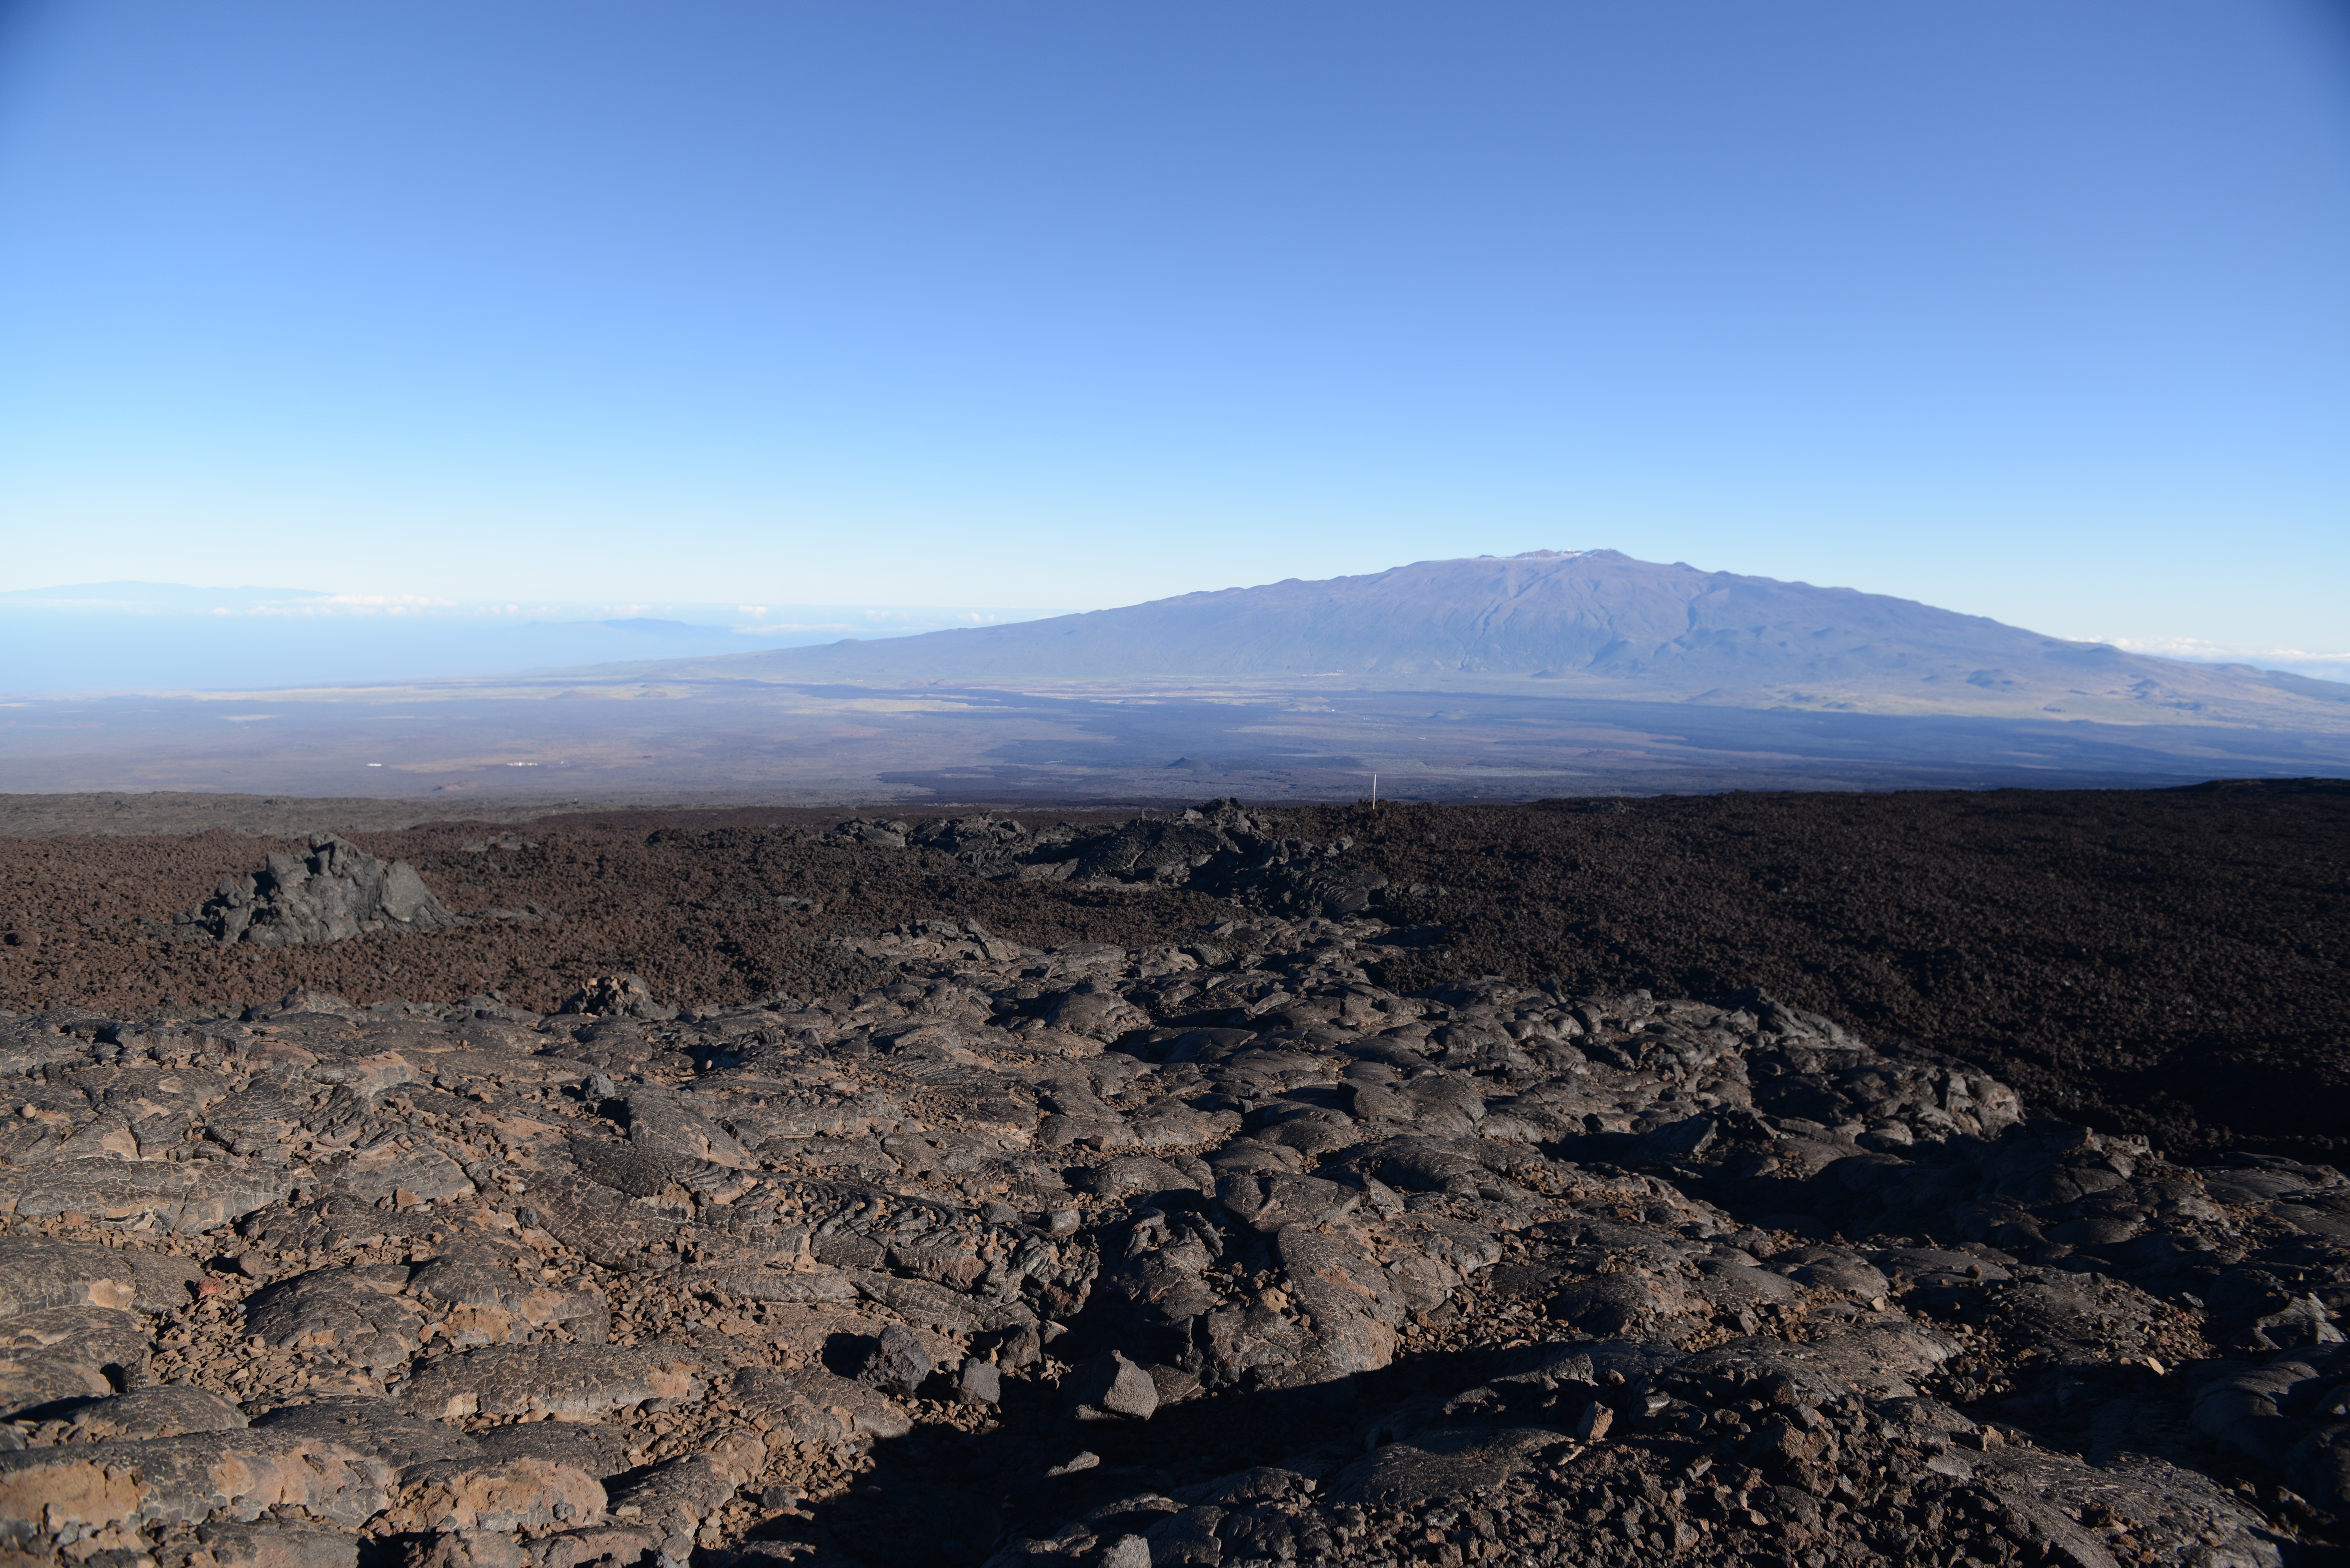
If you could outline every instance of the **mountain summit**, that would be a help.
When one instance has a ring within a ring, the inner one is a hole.
[[[1991,712],[2340,728],[2350,724],[2350,686],[2239,666],[2210,666],[2132,655],[2103,644],[2069,641],[1893,597],[1647,562],[1603,548],[1420,562],[1373,575],[1190,594],[1121,608],[888,640],[743,654],[693,666],[767,680],[889,683],[1180,682],[1433,686],[1898,712]]]

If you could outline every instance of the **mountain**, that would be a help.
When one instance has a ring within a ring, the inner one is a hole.
[[[1373,575],[1190,594],[1121,608],[887,640],[754,652],[664,667],[670,673],[815,682],[933,683],[1151,682],[1461,688],[1877,712],[1997,714],[2330,729],[2350,728],[2350,686],[2242,666],[2187,663],[2059,639],[1889,596],[1645,562],[1605,549],[1422,562]]]

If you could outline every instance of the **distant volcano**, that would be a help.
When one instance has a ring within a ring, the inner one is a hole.
[[[1638,561],[1609,549],[1421,562],[1374,575],[1191,594],[1130,607],[1010,625],[694,660],[694,670],[776,680],[953,683],[1229,681],[1283,685],[1470,686],[1586,695],[1891,712],[1984,712],[2338,729],[2350,726],[2350,686],[2239,666],[2202,665],[2129,654],[2104,644],[2069,641],[1892,597]]]

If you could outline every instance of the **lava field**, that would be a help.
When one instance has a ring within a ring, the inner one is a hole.
[[[1150,814],[606,813],[293,840],[58,836],[0,841],[0,1550],[108,1568],[531,1568],[1356,1563],[2298,1564],[2343,1561],[2350,1499],[2350,1182],[2343,1178],[2350,790],[2271,783],[2175,791],[1790,795]]]

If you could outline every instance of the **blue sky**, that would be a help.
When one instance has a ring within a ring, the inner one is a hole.
[[[0,590],[122,578],[457,597],[1097,607],[1202,587],[1364,571],[1434,556],[1576,546],[1895,593],[2054,631],[2162,648],[2350,651],[2350,38],[2336,9],[2281,0],[1914,4],[179,4],[78,0],[0,15]]]

